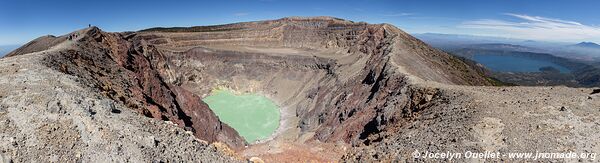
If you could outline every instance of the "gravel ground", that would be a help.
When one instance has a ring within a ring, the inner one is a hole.
[[[419,117],[407,124],[385,133],[388,138],[370,146],[360,147],[343,157],[347,160],[420,162],[457,161],[461,162],[514,161],[599,162],[600,144],[600,114],[600,94],[590,94],[594,89],[584,88],[552,87],[481,87],[448,85],[433,83],[427,83],[421,85],[437,87],[442,90],[443,98],[431,107],[419,112]],[[509,153],[567,153],[570,152],[578,154],[592,154],[586,158],[555,158],[551,159],[515,158],[510,158]],[[435,158],[422,158],[427,153],[463,153],[462,158],[447,159]],[[467,151],[474,153],[498,152],[502,155],[498,158],[466,158]],[[422,157],[417,158],[413,156],[416,150]]]

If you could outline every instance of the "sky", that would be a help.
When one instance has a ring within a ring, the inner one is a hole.
[[[222,0],[208,1],[194,0],[163,1],[149,0],[142,1],[126,0],[98,0],[94,1],[74,0],[0,0],[0,45],[23,44],[37,37],[50,34],[60,35],[85,27],[90,24],[100,27],[104,31],[118,32],[123,31],[132,31],[155,27],[212,25],[248,21],[276,19],[291,16],[331,16],[356,21],[362,21],[370,23],[387,23],[392,24],[410,33],[436,33],[477,35],[547,41],[570,42],[590,41],[600,43],[600,1],[594,0],[339,0],[335,1],[317,0]]]

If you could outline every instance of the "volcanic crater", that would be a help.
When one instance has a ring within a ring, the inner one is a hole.
[[[271,21],[241,23],[217,26],[181,28],[154,28],[137,32],[136,36],[153,45],[169,62],[165,64],[161,74],[166,82],[183,88],[203,97],[216,87],[223,87],[242,92],[254,92],[262,94],[274,100],[280,106],[282,119],[280,126],[273,138],[275,143],[290,142],[303,143],[307,141],[331,142],[343,145],[369,143],[368,136],[382,131],[387,123],[395,123],[411,116],[417,109],[435,98],[437,93],[435,89],[426,89],[410,86],[409,75],[417,76],[421,79],[434,80],[445,83],[490,85],[487,79],[463,62],[440,51],[429,48],[421,42],[391,25],[383,24],[374,25],[354,22],[328,17],[304,18],[292,17]],[[426,57],[437,58],[434,60],[422,59]],[[405,55],[409,51],[415,55]],[[414,70],[409,72],[403,72],[407,69]]]

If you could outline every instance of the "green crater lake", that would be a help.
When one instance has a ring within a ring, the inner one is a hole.
[[[230,90],[224,89],[217,90],[214,90],[211,95],[203,99],[215,113],[219,118],[220,120],[234,128],[236,131],[250,143],[267,138],[278,128],[280,119],[280,113],[275,103],[269,99],[261,95],[253,93],[241,94],[237,94]]]

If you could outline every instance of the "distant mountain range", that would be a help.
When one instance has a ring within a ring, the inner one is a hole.
[[[512,51],[543,53],[551,54],[557,56],[591,62],[596,62],[600,61],[600,45],[590,42],[583,42],[575,44],[563,42],[553,42],[530,40],[516,39],[496,37],[468,35],[450,34],[428,33],[421,34],[412,34],[416,37],[434,47],[447,51],[452,51],[466,48],[485,49],[489,50]]]
[[[464,48],[474,49],[485,50],[505,51],[527,52],[535,52],[540,53],[547,52],[547,50],[531,47],[526,46],[509,44],[499,43],[489,43],[487,44],[473,44],[464,46]]]
[[[600,49],[600,45],[597,44],[592,42],[583,42],[576,44],[570,46],[574,47],[589,48],[591,48]]]
[[[473,44],[479,44],[500,43],[511,44],[515,42],[524,41],[522,40],[518,40],[505,38],[495,37],[481,36],[467,35],[451,34],[429,33],[423,33],[421,34],[412,34],[412,35],[433,46],[444,49],[451,48],[458,46]]]

